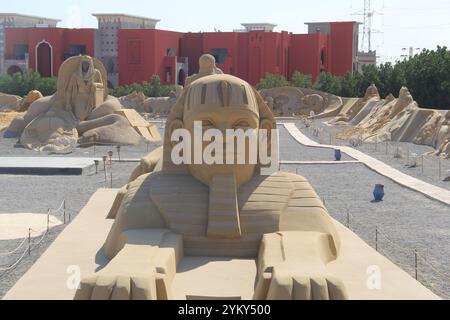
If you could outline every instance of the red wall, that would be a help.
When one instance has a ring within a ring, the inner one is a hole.
[[[68,52],[70,44],[86,45],[87,54],[94,56],[94,29],[73,29],[51,28],[6,28],[6,38],[5,55],[6,59],[12,59],[14,56],[14,46],[17,44],[27,44],[29,48],[29,58],[30,68],[36,71],[36,46],[43,41],[48,42],[52,48],[52,53],[53,59],[52,63],[53,71],[53,76],[56,76],[60,66],[64,60],[64,53]]]
[[[204,53],[203,44],[203,33],[187,33],[183,35],[180,41],[180,46],[181,56],[189,57],[189,76],[197,72],[199,68],[198,60],[200,56]]]
[[[172,67],[172,79],[175,80],[175,69],[176,61],[173,59],[166,59],[167,55],[167,48],[173,48],[176,57],[178,56],[181,33],[161,30],[145,29],[121,29],[119,32],[119,83],[123,84],[140,83],[144,81],[149,81],[154,74],[159,75],[162,83],[165,84],[165,67]]]
[[[330,72],[335,75],[342,76],[351,71],[353,67],[353,32],[354,24],[350,22],[332,22],[331,25],[331,46],[332,50],[331,55],[331,68]]]
[[[255,85],[264,77],[267,72],[283,74],[288,79],[296,71],[312,75],[314,81],[323,70],[336,75],[343,75],[353,69],[353,34],[354,22],[332,22],[329,34],[318,33],[312,34],[291,34],[287,32],[227,32],[205,33],[182,33],[162,30],[142,29],[119,29],[119,84],[139,83],[150,80],[153,74],[158,74],[163,84],[174,83],[176,78],[176,61],[185,56],[189,61],[189,75],[199,72],[198,59],[204,53],[211,53],[212,48],[228,48],[228,56],[224,62],[218,65],[223,71],[237,76]],[[29,28],[6,29],[6,58],[12,58],[15,44],[29,44],[30,68],[36,70],[36,61],[35,48],[38,43],[44,40],[50,43],[53,49],[53,74],[55,76],[71,44],[85,45],[88,55],[95,56],[94,47],[94,29]],[[167,48],[174,48],[175,57],[167,57]],[[171,70],[170,81],[166,82],[166,70]],[[321,64],[321,49],[324,50],[325,63]]]

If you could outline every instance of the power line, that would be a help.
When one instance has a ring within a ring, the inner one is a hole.
[[[362,11],[356,12],[351,15],[358,15],[363,16],[363,29],[361,45],[360,51],[364,51],[365,44],[367,41],[367,47],[369,52],[373,51],[372,50],[372,35],[375,33],[383,33],[379,31],[372,28],[372,20],[375,15],[383,15],[383,13],[376,11],[372,9],[372,0],[364,0],[364,7]]]

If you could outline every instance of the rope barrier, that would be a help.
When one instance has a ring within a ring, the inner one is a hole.
[[[402,246],[398,244],[393,240],[385,233],[377,229],[378,235],[382,235],[389,243],[397,248],[404,253],[410,255],[417,255],[417,258],[430,268],[430,269],[434,271],[436,275],[443,278],[450,282],[450,275],[446,274],[441,271],[434,265],[430,262],[423,256],[418,253],[417,250]],[[437,288],[428,281],[425,281],[428,285],[441,295],[448,297],[450,297],[448,294]],[[353,215],[349,214],[351,218],[351,224],[356,224],[366,228],[370,228],[370,227],[358,221]],[[411,265],[407,265],[397,262],[396,261],[396,265],[397,265],[405,270],[408,270],[410,273],[415,267]],[[422,275],[422,279],[426,279],[426,275]],[[421,280],[420,282],[425,285]]]
[[[6,268],[0,268],[0,272],[6,272],[11,270],[15,268],[23,259],[28,252],[28,248],[26,248],[20,257],[15,263],[10,266]]]
[[[9,252],[4,253],[0,253],[0,257],[8,256],[13,254],[17,252],[25,243],[27,241],[28,237],[25,237],[21,243],[20,243],[18,247],[17,247],[13,250]]]

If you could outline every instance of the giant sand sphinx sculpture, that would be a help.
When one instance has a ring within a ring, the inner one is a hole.
[[[182,164],[177,166],[172,160],[171,152],[175,145],[171,138],[173,131],[182,128],[193,134],[194,121],[202,121],[204,128],[227,129],[276,129],[274,117],[258,92],[245,82],[233,76],[220,74],[206,74],[192,79],[173,108],[167,120],[163,149],[157,150],[144,161],[146,168],[140,166],[133,174],[128,185],[119,192],[108,218],[115,220],[102,249],[110,260],[105,267],[93,275],[83,279],[74,299],[172,299],[174,295],[172,284],[180,262],[188,256],[239,258],[255,259],[257,266],[257,277],[253,298],[259,299],[348,299],[345,285],[327,269],[327,264],[339,258],[341,245],[338,233],[322,202],[306,179],[294,174],[279,172],[266,176],[260,174],[261,165]],[[227,272],[225,264],[221,272]],[[203,283],[208,285],[207,276]]]
[[[13,120],[6,132],[6,136],[20,136],[20,143],[31,149],[52,151],[64,149],[78,143],[82,145],[97,144],[138,144],[142,137],[151,140],[159,140],[159,134],[155,128],[143,120],[138,113],[133,110],[124,110],[118,99],[108,95],[106,70],[98,59],[87,56],[78,56],[67,59],[62,65],[59,71],[57,86],[57,92],[52,96],[41,98],[32,103],[26,114]]]

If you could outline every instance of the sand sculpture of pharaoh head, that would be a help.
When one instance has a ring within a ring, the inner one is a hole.
[[[191,76],[186,79],[185,84],[186,87],[190,85],[191,83],[200,78],[205,76],[219,74],[223,74],[223,71],[216,66],[216,62],[215,57],[209,54],[203,54],[199,59],[199,70],[198,74],[195,74]]]
[[[178,166],[174,165],[171,158],[173,149],[179,141],[173,142],[171,138],[177,129],[185,129],[190,133],[191,137],[195,137],[195,124],[201,124],[202,133],[211,128],[221,133],[224,139],[221,143],[225,146],[223,155],[216,154],[217,157],[223,156],[223,164],[208,164],[203,161],[199,164],[193,160],[190,165],[183,166],[184,170],[188,170],[194,177],[209,186],[215,175],[234,175],[238,186],[242,185],[253,176],[260,165],[247,160],[251,158],[250,152],[249,139],[247,139],[245,148],[236,148],[232,151],[227,151],[226,145],[228,141],[227,130],[240,130],[247,132],[252,129],[256,136],[259,130],[264,129],[269,134],[267,141],[271,141],[271,130],[276,128],[275,120],[267,105],[257,91],[244,81],[231,75],[220,74],[202,77],[194,81],[186,88],[177,103],[173,108],[167,120],[166,133],[164,144],[164,161],[163,170],[183,170]],[[226,164],[226,152],[234,152],[234,157],[245,156],[245,164]],[[202,154],[208,146],[211,142],[202,142]],[[244,150],[245,155],[239,154],[234,150]],[[196,147],[192,144],[192,160]],[[272,144],[267,143],[268,150]],[[266,153],[270,155],[270,149]]]

